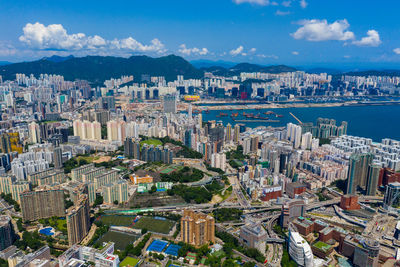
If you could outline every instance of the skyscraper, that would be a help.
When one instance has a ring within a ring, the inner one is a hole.
[[[56,147],[56,149],[55,147],[53,151],[54,161],[54,167],[57,169],[61,169],[63,167],[62,154],[62,148],[60,147]]]
[[[240,135],[240,125],[238,124],[237,123],[234,127],[234,134],[233,139],[235,140],[233,140],[236,145],[239,141]]]
[[[82,194],[75,205],[68,210],[66,217],[67,223],[68,237],[69,245],[71,246],[82,241],[87,234],[90,228],[89,203],[87,195]]]
[[[382,168],[383,167],[379,164],[373,163],[369,165],[367,177],[366,191],[366,195],[375,196],[378,188],[378,184],[379,178]]]
[[[176,95],[174,94],[168,94],[164,96],[163,100],[163,104],[164,112],[167,113],[176,113],[177,109],[177,105]]]
[[[355,194],[358,187],[365,189],[367,180],[368,168],[371,163],[373,158],[373,154],[369,153],[363,153],[361,154],[355,153],[350,156],[349,163],[349,167],[347,183],[347,189],[346,194]]]
[[[230,123],[228,123],[226,127],[226,140],[227,142],[231,142],[232,140],[232,127]]]
[[[213,217],[202,213],[198,213],[191,210],[186,210],[185,208],[183,215],[181,219],[181,240],[186,243],[198,246],[211,242],[215,243],[215,221]]]
[[[32,143],[39,143],[41,142],[40,135],[40,130],[39,125],[35,122],[31,122],[33,123],[29,124],[29,133],[30,139]]]
[[[12,151],[11,146],[10,138],[9,134],[5,133],[4,133],[0,135],[0,152],[6,154],[11,152]]]
[[[5,215],[0,215],[0,251],[12,245],[15,239],[15,234],[11,220],[11,218]]]

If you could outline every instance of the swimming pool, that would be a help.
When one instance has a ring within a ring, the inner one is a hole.
[[[45,228],[44,228],[40,230],[39,229],[39,233],[43,234],[47,236],[53,236],[54,234],[54,229],[51,227],[47,227]]]

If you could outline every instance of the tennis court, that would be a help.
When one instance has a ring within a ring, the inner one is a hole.
[[[165,254],[171,255],[176,257],[178,256],[178,252],[181,247],[181,246],[173,244],[172,244],[170,245],[169,245],[165,251]]]
[[[164,249],[168,244],[168,242],[164,241],[163,241],[156,239],[151,243],[147,249],[147,251],[156,252],[161,253]]]

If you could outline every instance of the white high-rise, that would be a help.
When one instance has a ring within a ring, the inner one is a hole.
[[[310,132],[306,132],[308,133],[303,134],[301,140],[301,149],[305,150],[307,149],[311,149],[312,141],[312,134]]]
[[[126,125],[125,121],[117,121],[113,120],[107,122],[107,136],[109,141],[119,141],[121,142],[125,140],[126,136]]]
[[[80,136],[81,140],[101,140],[101,125],[99,122],[93,121],[95,122],[85,121],[75,120],[73,123],[74,136]]]
[[[301,126],[292,123],[288,123],[287,126],[287,139],[293,143],[293,147],[295,148],[299,148],[301,144],[302,129]]]
[[[29,124],[29,133],[30,139],[32,143],[40,143],[41,141],[40,134],[40,130],[39,125],[35,122],[31,122],[33,123]]]
[[[297,232],[290,231],[289,234],[289,254],[294,261],[300,266],[308,267],[312,267],[313,265],[313,254],[310,246],[306,240]]]
[[[224,171],[226,170],[226,157],[225,153],[221,152],[222,153],[213,153],[211,157],[211,167],[218,168]]]

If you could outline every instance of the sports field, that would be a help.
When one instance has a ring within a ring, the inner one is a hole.
[[[180,166],[170,165],[172,166],[169,166],[161,170],[160,173],[165,174],[169,174],[175,171],[178,171],[182,169],[184,167]]]
[[[133,222],[133,221],[136,216],[132,216],[114,215],[104,215],[100,217],[99,220],[105,224],[109,225],[118,226],[130,226]]]
[[[169,220],[165,220],[157,219],[153,217],[141,217],[138,222],[136,222],[133,226],[133,228],[138,229],[147,229],[148,231],[165,234],[168,234],[172,227],[174,226],[175,222]]]
[[[140,142],[140,145],[143,146],[143,144],[152,145],[155,147],[159,145],[163,146],[162,145],[162,142],[160,140],[154,139],[146,139],[148,140],[144,140]]]
[[[121,267],[130,266],[134,267],[139,261],[138,259],[131,257],[130,258],[129,256],[125,258],[119,265]]]
[[[115,244],[115,248],[120,251],[124,250],[127,245],[134,243],[134,242],[138,237],[138,236],[131,234],[124,233],[115,231],[108,231],[107,233],[103,235],[100,239],[98,239],[96,243],[101,245],[104,242],[114,242]]]

